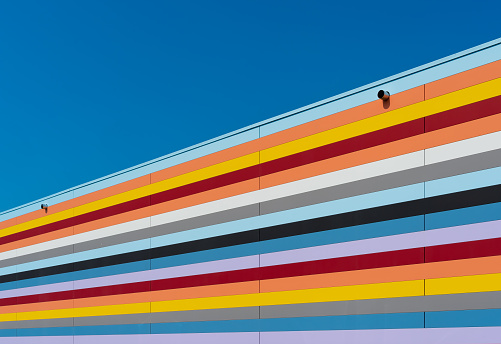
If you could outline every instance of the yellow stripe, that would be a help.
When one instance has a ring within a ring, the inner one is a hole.
[[[475,102],[493,97],[501,94],[501,78],[487,82],[414,104],[355,122],[328,130],[261,151],[261,162],[271,161],[281,157],[297,153],[319,147],[330,143],[339,141],[354,137],[374,131],[431,115]]]
[[[490,274],[431,279],[419,280],[323,288],[275,292],[188,299],[174,300],[117,305],[78,308],[1,314],[0,321],[15,321],[17,316],[17,320],[28,320],[96,316],[158,312],[184,311],[191,310],[245,307],[325,302],[387,298],[408,297],[428,295],[452,294],[497,291],[501,290],[501,273],[496,274]]]
[[[112,196],[57,213],[6,228],[0,231],[0,237],[5,236],[64,219],[74,216],[86,213],[170,189],[258,164],[261,155],[261,162],[269,161],[331,143],[336,142],[402,123],[493,97],[501,94],[501,78],[490,81],[398,109],[309,136],[257,152],[194,171],[162,181]]]
[[[217,164],[168,179],[136,189],[87,204],[79,206],[75,208],[75,215],[86,213],[99,209],[131,200],[146,196],[192,183],[234,171],[259,164],[259,153],[257,152]]]
[[[501,274],[486,274],[484,275],[463,276],[457,277],[442,278],[426,280],[426,295],[432,295],[449,294],[462,293],[485,292],[496,291],[501,290]]]
[[[16,321],[17,319],[17,313],[7,313],[5,314],[0,314],[0,322],[12,321]]]
[[[200,309],[207,309],[260,306],[292,304],[338,301],[399,297],[418,296],[423,295],[424,288],[424,284],[422,280],[417,280],[413,281],[409,281],[361,285],[299,290],[241,295],[234,295],[204,298],[153,302],[151,312],[182,311]]]
[[[240,169],[250,166],[258,165],[259,161],[259,153],[257,152],[202,169],[197,170],[178,176],[109,197],[89,203],[64,211],[54,214],[9,227],[0,231],[0,237],[9,235],[43,225],[72,217],[74,211],[74,216],[90,212],[146,196],[163,191],[171,189]]]
[[[17,313],[17,320],[29,320],[110,315],[173,311],[225,308],[303,303],[383,298],[414,296],[424,295],[424,284],[422,280],[415,281],[408,281],[336,287],[277,292],[225,296],[152,302],[150,307],[150,303],[143,303],[103,306],[68,309],[60,309]],[[8,317],[9,313],[2,316]]]
[[[112,315],[125,314],[150,313],[150,302],[145,303],[141,303],[121,305],[102,306],[81,308],[67,309],[61,309],[42,311],[27,312],[17,313],[17,320],[27,320],[46,319],[63,318],[78,317],[97,316]]]

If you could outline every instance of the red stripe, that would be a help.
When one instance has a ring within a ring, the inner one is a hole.
[[[425,128],[426,132],[437,130],[470,121],[486,117],[500,113],[501,96],[490,98],[485,100],[470,104],[457,108],[448,110],[440,113],[425,117]]]
[[[218,176],[210,178],[141,198],[98,210],[60,221],[37,227],[0,238],[0,245],[30,237],[85,223],[149,206],[224,186],[253,178],[270,174],[322,160],[410,137],[422,134],[426,124],[426,130],[431,131],[488,116],[501,112],[501,96],[496,97],[446,111],[433,115],[376,131],[295,154]]]
[[[66,228],[80,224],[122,213],[146,207],[150,205],[150,196],[140,198],[119,204],[87,213],[63,220],[36,227],[31,229],[9,235],[8,236],[0,237],[0,245],[27,238],[55,231],[61,229]]]
[[[83,298],[153,291],[201,286],[280,278],[338,272],[349,271],[434,262],[463,259],[501,255],[501,238],[489,239],[433,246],[352,256],[271,266],[180,277],[91,288],[57,292],[0,299],[0,306]]]
[[[421,118],[358,136],[319,147],[309,150],[266,162],[261,164],[262,171],[262,175],[266,175],[327,159],[395,141],[424,133],[424,119]]]
[[[223,284],[278,278],[334,272],[413,264],[423,263],[424,252],[423,248],[410,249],[328,259],[287,264],[275,266],[263,267],[188,276],[149,281],[99,287],[16,297],[1,299],[0,306],[71,299],[75,299],[142,292],[184,288],[208,285]]]
[[[494,239],[488,239],[443,245],[426,247],[425,252],[425,262],[431,262],[453,260],[500,255],[501,253],[501,238],[496,238]]]

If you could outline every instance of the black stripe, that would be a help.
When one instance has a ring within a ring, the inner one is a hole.
[[[8,282],[90,269],[171,256],[200,251],[232,246],[261,241],[305,234],[341,228],[414,216],[492,203],[501,202],[501,184],[487,187],[393,204],[350,212],[256,229],[248,231],[203,239],[121,254],[61,265],[0,276],[0,283]]]

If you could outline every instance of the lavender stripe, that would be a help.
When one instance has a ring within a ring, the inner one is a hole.
[[[440,328],[406,329],[362,330],[314,331],[271,332],[253,333],[244,332],[236,333],[203,333],[181,334],[114,335],[86,336],[34,337],[5,337],[6,342],[14,344],[107,344],[111,343],[132,344],[163,344],[167,343],[186,344],[197,344],[201,343],[214,344],[274,344],[278,343],[295,344],[308,344],[312,343],[319,344],[345,343],[350,344],[420,344],[424,343],[431,344],[492,344],[501,342],[501,327],[468,327],[464,328]]]
[[[73,336],[39,336],[35,337],[2,337],[0,340],[2,343],[9,344],[74,344],[73,340]]]
[[[180,334],[127,335],[115,335],[93,336],[74,336],[74,344],[108,344],[112,343],[129,344],[142,344],[146,343],[151,344],[167,344],[165,343],[185,344],[259,344],[259,333],[242,332],[238,333],[202,333]]]
[[[501,220],[409,233],[319,246],[269,253],[261,255],[261,266],[266,266],[347,256],[419,247],[495,238],[500,236]],[[248,256],[158,269],[74,281],[16,289],[0,291],[0,298],[12,297],[58,291],[87,288],[136,282],[216,272],[253,268],[259,266],[259,255]]]
[[[165,278],[169,278],[208,273],[235,270],[258,267],[259,265],[259,255],[248,256],[193,264],[152,270],[142,271],[118,275],[107,276],[95,278],[38,286],[0,291],[0,298],[14,297],[26,295],[39,294],[59,291],[88,288],[108,285],[112,285],[152,280]]]
[[[268,266],[299,262],[357,255],[421,247],[440,245],[461,242],[479,240],[500,237],[501,220],[488,222],[471,224],[431,230],[408,233],[384,237],[380,237],[354,241],[291,250],[278,252],[267,253],[261,255],[261,266]]]
[[[334,343],[361,344],[424,344],[489,344],[501,342],[501,327],[471,327],[467,328],[439,328],[405,329],[367,330],[315,331],[268,332],[260,333],[260,344],[274,344],[278,343],[297,344],[330,344]]]
[[[170,278],[216,272],[235,270],[258,267],[259,265],[259,255],[253,255],[222,260],[199,263],[187,265],[170,267],[166,268],[151,270],[136,272],[127,274],[107,276],[96,278],[75,281],[74,284],[75,289],[87,288],[108,285],[113,285],[127,283],[153,280],[157,279]]]
[[[0,299],[3,298],[14,297],[26,295],[45,293],[61,291],[72,290],[74,281],[68,281],[70,282],[65,282],[36,286],[14,289],[0,291]]]

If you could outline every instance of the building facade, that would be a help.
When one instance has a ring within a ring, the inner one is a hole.
[[[0,343],[72,344],[199,343],[222,344],[330,343],[383,344],[464,344],[501,343],[501,40],[497,40],[172,154],[0,214]],[[378,99],[379,91],[388,91],[389,100]]]

